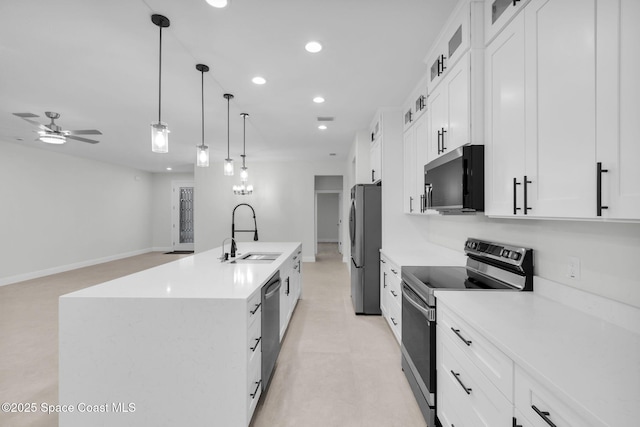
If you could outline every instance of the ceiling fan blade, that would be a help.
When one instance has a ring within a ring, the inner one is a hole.
[[[68,135],[102,135],[102,132],[98,130],[65,130],[64,132]]]
[[[66,136],[67,139],[71,139],[83,142],[94,144],[101,142],[99,141],[86,138],[79,137],[77,136],[70,135]]]
[[[36,115],[31,113],[12,113],[15,115],[19,117],[42,130],[50,130],[49,128],[42,124],[33,120],[30,120],[30,118],[35,117],[40,117]]]

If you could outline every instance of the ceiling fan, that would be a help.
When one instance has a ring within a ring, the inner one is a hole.
[[[32,119],[40,116],[30,113],[12,113],[33,125],[34,125],[40,129],[38,132],[40,136],[38,139],[43,142],[53,144],[64,144],[67,138],[93,144],[99,143],[99,141],[78,136],[79,135],[103,135],[99,130],[66,130],[54,123],[54,120],[60,117],[60,113],[50,112],[45,112],[46,116],[51,119],[51,123],[46,125],[39,123]]]

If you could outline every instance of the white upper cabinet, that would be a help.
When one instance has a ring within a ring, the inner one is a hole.
[[[416,177],[415,156],[416,150],[415,131],[413,127],[404,132],[403,139],[403,209],[404,213],[413,213],[417,206],[416,195],[417,195],[416,184]]]
[[[521,14],[516,17],[486,49],[485,63],[486,67],[486,118],[487,142],[485,146],[485,186],[486,190],[485,211],[487,215],[508,215],[522,213],[522,200],[515,197],[523,195],[518,187],[522,185],[522,178],[525,174],[525,66],[524,33],[524,16]]]
[[[382,180],[382,113],[377,113],[370,128],[371,137],[370,150],[371,183],[375,183]]]
[[[596,107],[596,52],[595,48],[596,30],[596,0],[533,0],[524,8],[525,22],[526,141],[527,182],[521,183],[527,195],[527,206],[523,205],[522,210],[530,208],[529,215],[551,217],[593,217],[596,137],[595,129]]]
[[[598,3],[598,39],[597,43],[598,61],[597,73],[599,77],[597,89],[598,106],[597,115],[597,141],[596,166],[592,172],[597,173],[597,163],[603,171],[600,175],[600,187],[596,178],[596,197],[600,196],[593,208],[596,217],[622,219],[640,219],[640,169],[637,164],[640,154],[640,49],[638,45],[640,38],[640,2],[636,0],[607,0]]]
[[[485,40],[487,44],[491,42],[495,36],[499,33],[524,6],[530,0],[485,0]]]

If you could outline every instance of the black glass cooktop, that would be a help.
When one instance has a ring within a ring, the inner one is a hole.
[[[493,281],[484,281],[480,278],[474,276],[470,277],[466,267],[446,266],[403,266],[401,271],[403,280],[411,285],[435,289],[510,289],[509,286],[500,284]]]

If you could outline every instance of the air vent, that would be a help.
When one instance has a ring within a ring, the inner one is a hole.
[[[317,121],[320,122],[329,122],[334,121],[334,117],[317,117]]]

